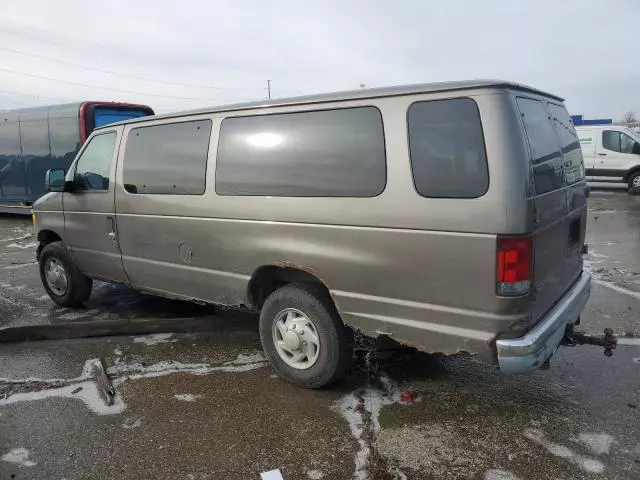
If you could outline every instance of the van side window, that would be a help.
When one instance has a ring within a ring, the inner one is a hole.
[[[375,107],[358,107],[342,109],[226,118],[222,121],[217,155],[216,178],[216,192],[221,195],[253,195],[299,197],[374,197],[382,192],[386,183],[386,161],[383,125],[380,112]]]
[[[411,166],[415,188],[423,197],[446,198],[476,198],[485,194],[489,184],[488,169],[483,134],[479,112],[475,101],[469,98],[460,98],[447,100],[424,101],[413,103],[408,109],[408,128]]]
[[[579,138],[569,115],[565,108],[560,105],[549,103],[548,107],[551,114],[556,131],[560,141],[560,145],[564,156],[564,176],[568,185],[576,183],[584,179],[584,166]]]
[[[207,158],[212,125],[210,119],[133,128],[128,134],[123,163],[123,183],[127,192],[137,194],[164,194],[203,195],[205,190]]]
[[[116,132],[112,132],[94,136],[81,154],[76,166],[75,177],[75,181],[79,188],[86,190],[100,190],[105,191],[109,189],[109,181],[111,170],[116,137]]]
[[[605,149],[621,153],[634,154],[640,153],[640,145],[628,135],[619,131],[607,130],[602,131],[602,144]]]
[[[528,141],[534,172],[534,181],[537,194],[541,194],[562,188],[564,184],[563,159],[559,140],[551,121],[551,116],[544,103],[533,99],[518,97],[516,101],[523,120],[526,137]]]

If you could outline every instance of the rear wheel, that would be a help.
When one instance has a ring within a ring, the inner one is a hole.
[[[92,288],[92,280],[84,275],[72,261],[61,242],[53,242],[45,246],[42,250],[39,257],[39,267],[41,279],[44,287],[51,299],[58,304],[65,307],[76,307],[80,306],[89,298]]]
[[[640,171],[639,171],[630,175],[628,182],[628,193],[634,195],[640,195]]]
[[[297,385],[308,388],[320,388],[336,380],[344,374],[351,360],[351,332],[343,323],[328,294],[321,286],[310,283],[299,283],[287,285],[276,290],[266,300],[260,315],[260,336],[265,353],[274,368],[282,377]]]

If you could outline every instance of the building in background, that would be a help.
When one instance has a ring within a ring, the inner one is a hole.
[[[613,119],[608,119],[604,118],[598,119],[587,119],[583,118],[583,115],[571,115],[571,119],[574,125],[577,126],[601,125],[613,124]]]

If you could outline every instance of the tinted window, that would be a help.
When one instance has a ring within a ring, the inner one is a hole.
[[[638,143],[627,134],[621,132],[609,130],[602,131],[602,144],[605,149],[617,152],[631,154],[638,153],[638,147],[634,146]]]
[[[0,199],[24,199],[26,192],[26,178],[25,171],[20,152],[20,145],[19,124],[16,122],[5,122],[0,117]]]
[[[208,149],[212,125],[210,120],[195,121],[136,128],[129,133],[126,145],[123,171],[125,188],[131,193],[202,195],[205,190],[205,179]]]
[[[98,135],[92,138],[87,146],[82,153],[77,163],[75,177],[76,182],[85,190],[108,190],[109,186],[109,180],[116,137],[116,132]]]
[[[517,98],[518,107],[522,116],[526,135],[528,142],[534,170],[534,181],[537,194],[541,194],[564,187],[563,160],[560,145],[551,120],[551,116],[543,102],[536,100],[524,98]]]
[[[480,117],[476,103],[472,99],[463,98],[446,100],[419,102],[412,104],[408,112],[408,122],[411,165],[415,187],[419,194],[426,197],[463,198],[474,198],[483,195],[488,189],[489,180],[487,163]]]
[[[231,118],[222,121],[217,157],[216,190],[220,195],[258,195],[304,197],[372,197],[381,193],[386,183],[386,163],[383,126],[379,111],[372,107]]]
[[[548,105],[559,140],[564,158],[564,176],[567,184],[572,184],[580,181],[584,179],[584,167],[582,153],[578,136],[569,115],[564,107],[556,104],[548,104]]]

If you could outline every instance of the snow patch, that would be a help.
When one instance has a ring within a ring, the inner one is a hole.
[[[28,449],[24,448],[16,448],[11,450],[0,458],[2,460],[6,462],[16,464],[20,466],[31,467],[35,466],[38,463],[29,459],[30,453]]]
[[[265,362],[266,360],[262,353],[255,353],[253,354],[239,354],[235,360],[230,362],[226,362],[225,365],[228,364],[240,365],[257,363],[260,362]]]
[[[640,337],[619,337],[617,340],[617,344],[620,345],[635,345],[640,346]]]
[[[2,239],[3,242],[12,242],[25,240],[29,238],[33,237],[34,234],[32,233],[28,233],[21,236],[14,237]]]
[[[602,473],[605,469],[604,464],[596,459],[581,455],[576,453],[564,445],[554,443],[545,439],[543,433],[534,429],[528,429],[524,431],[524,436],[547,449],[551,454],[565,459],[577,466],[585,472],[594,473]]]
[[[135,337],[133,340],[134,343],[142,343],[146,345],[154,345],[162,343],[173,343],[177,342],[177,339],[172,339],[174,333],[159,333],[145,336]]]
[[[333,407],[347,420],[352,434],[357,439],[360,449],[356,452],[354,460],[356,469],[353,475],[353,480],[366,480],[370,479],[369,460],[372,452],[364,431],[365,425],[364,411],[370,413],[371,428],[374,439],[381,430],[379,421],[380,411],[384,405],[390,405],[395,403],[408,404],[401,399],[402,392],[398,389],[396,384],[383,374],[380,378],[382,385],[386,388],[386,392],[371,388],[366,389],[360,393],[349,393],[336,402]],[[392,472],[396,479],[406,478],[401,471]],[[421,397],[416,397],[415,401],[421,401]]]
[[[202,395],[186,394],[178,394],[174,395],[174,398],[180,401],[190,402],[194,402],[199,399],[202,398]]]
[[[25,244],[11,243],[6,246],[8,248],[13,248],[24,249],[33,248],[37,247],[38,243],[36,242],[30,242]]]
[[[312,480],[320,480],[324,477],[324,473],[318,470],[311,470],[307,471],[307,477]]]
[[[64,398],[81,399],[90,410],[99,415],[116,414],[126,410],[126,405],[118,393],[115,397],[113,405],[107,406],[98,391],[91,374],[95,359],[86,361],[80,376],[70,379],[46,379],[30,378],[19,380],[0,378],[0,382],[9,383],[29,383],[38,382],[51,384],[62,383],[66,386],[29,392],[15,393],[5,399],[0,399],[0,406],[50,398]],[[105,373],[116,378],[111,382],[115,386],[119,385],[125,381],[143,378],[152,378],[180,372],[201,375],[219,371],[224,372],[244,372],[263,367],[267,364],[266,359],[259,353],[248,355],[239,354],[236,359],[217,366],[211,366],[207,364],[185,364],[180,362],[162,361],[152,365],[144,366],[139,363],[119,363],[108,368]]]
[[[519,480],[521,478],[511,472],[505,470],[497,469],[493,469],[486,472],[485,476],[485,480]]]
[[[126,406],[121,397],[116,393],[113,405],[107,406],[98,391],[94,382],[87,380],[87,381],[58,388],[54,388],[37,391],[21,393],[16,393],[5,399],[0,401],[0,406],[27,401],[41,400],[51,398],[66,398],[79,399],[93,412],[99,415],[107,415],[120,413],[125,410]],[[76,393],[71,393],[79,387],[83,388]]]
[[[603,286],[619,293],[627,295],[640,300],[640,292],[638,292],[624,288],[614,284],[611,282],[592,277],[592,282],[599,285]]]
[[[584,444],[595,454],[600,455],[605,454],[609,454],[610,449],[615,439],[611,435],[600,433],[583,433],[578,436],[578,440]]]
[[[9,265],[4,267],[5,270],[13,270],[23,268],[25,267],[37,265],[37,262],[28,262],[26,263]],[[47,298],[49,298],[48,295]]]
[[[114,385],[121,383],[126,380],[130,380],[144,378],[151,378],[168,375],[174,373],[188,373],[198,375],[203,375],[218,371],[230,373],[244,372],[256,369],[264,366],[268,363],[262,354],[257,353],[249,355],[239,354],[236,360],[226,362],[221,365],[215,366],[205,363],[195,363],[191,364],[174,361],[161,361],[151,365],[145,366],[139,363],[120,363],[107,368],[107,374],[120,377],[114,380]]]

